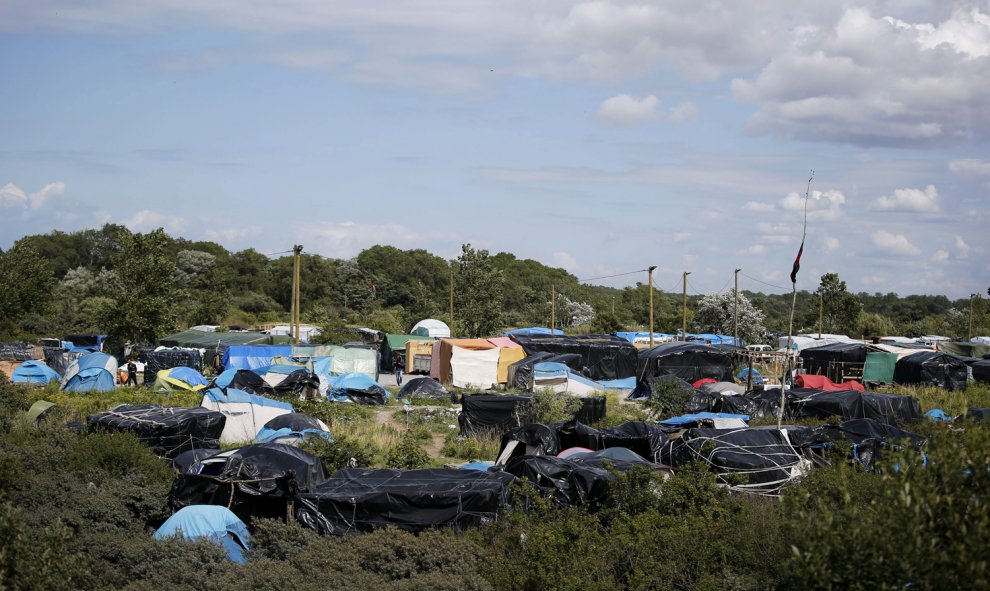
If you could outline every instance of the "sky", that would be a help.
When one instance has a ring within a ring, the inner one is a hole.
[[[689,271],[689,293],[724,291],[739,267],[741,290],[789,292],[791,265],[802,238],[805,206],[808,228],[797,289],[815,290],[820,274],[837,271],[851,291],[944,294],[954,298],[987,292],[990,273],[990,1],[669,0],[653,2],[532,0],[338,0],[0,0],[0,249],[26,234],[94,228],[111,221],[141,232],[162,227],[172,235],[275,254],[302,243],[305,252],[346,259],[377,243],[426,250],[453,259],[463,243],[560,267],[595,284],[621,286],[646,280],[646,273],[621,275],[656,264],[655,286],[680,292],[683,272]]]

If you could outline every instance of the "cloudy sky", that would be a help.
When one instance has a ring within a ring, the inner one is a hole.
[[[295,243],[324,256],[348,257],[375,243],[424,248],[452,258],[464,242],[561,266],[585,279],[658,265],[657,286],[679,291],[681,271],[691,271],[691,292],[720,291],[742,267],[741,288],[782,292],[801,236],[801,220],[812,169],[806,252],[797,287],[813,290],[821,273],[837,270],[853,290],[966,296],[990,285],[990,2],[765,0],[653,1],[473,0],[336,1],[332,0],[0,0],[0,249],[27,233],[95,227],[111,220],[142,232],[161,226],[174,235],[218,241],[231,249],[285,250]],[[599,282],[619,286],[644,277],[634,275]]]

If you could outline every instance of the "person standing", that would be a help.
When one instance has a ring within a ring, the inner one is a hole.
[[[396,384],[401,387],[402,381],[402,373],[403,369],[402,364],[402,357],[400,353],[396,352],[394,356],[393,364],[394,366],[394,372],[396,380]]]
[[[136,386],[138,385],[137,380],[137,367],[135,362],[132,357],[127,364],[127,372],[128,376],[126,381],[125,386],[131,385]]]

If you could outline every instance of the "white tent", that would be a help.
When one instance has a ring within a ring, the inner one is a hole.
[[[220,439],[220,444],[233,444],[253,441],[267,422],[275,417],[294,412],[290,404],[255,395],[231,388],[227,389],[226,393],[218,388],[212,388],[204,393],[200,406],[223,413],[226,419]]]
[[[434,319],[425,319],[415,324],[411,331],[411,334],[422,334],[416,330],[421,328],[428,334],[422,335],[437,338],[447,338],[451,337],[451,330],[444,322]]]
[[[493,388],[498,382],[498,366],[500,354],[500,348],[495,348],[480,350],[475,350],[453,346],[451,353],[450,366],[452,386],[459,387]]]

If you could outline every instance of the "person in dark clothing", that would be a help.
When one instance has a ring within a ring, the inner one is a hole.
[[[127,372],[128,376],[124,386],[129,385],[137,386],[137,367],[134,360],[130,359],[127,364]]]
[[[394,372],[396,380],[397,385],[401,386],[402,382],[402,373],[403,369],[402,362],[402,356],[399,352],[395,353],[393,362],[394,366]]]

